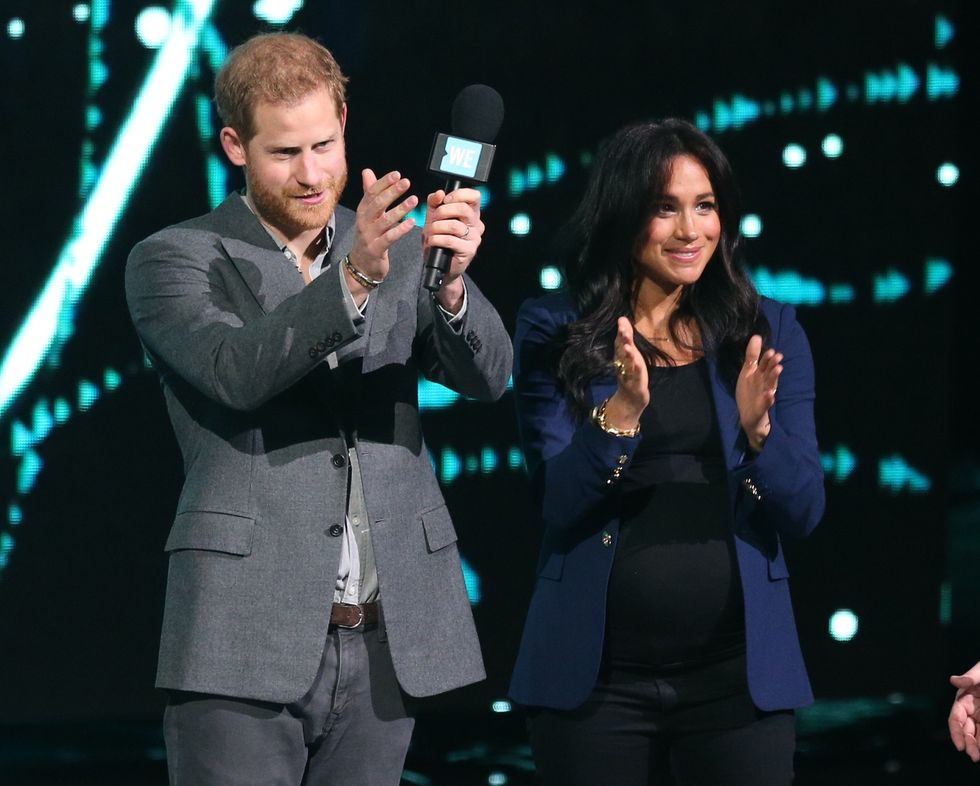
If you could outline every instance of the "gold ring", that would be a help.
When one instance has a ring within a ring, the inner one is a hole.
[[[617,359],[612,362],[614,366],[617,370],[620,376],[626,376],[626,370],[624,361]]]

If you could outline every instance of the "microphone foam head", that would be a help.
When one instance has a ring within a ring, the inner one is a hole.
[[[481,84],[472,84],[462,89],[457,95],[453,103],[451,117],[453,134],[462,137],[486,143],[492,143],[500,129],[504,116],[503,100],[498,92],[489,86]]]

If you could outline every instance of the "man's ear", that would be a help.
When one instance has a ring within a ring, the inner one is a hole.
[[[227,157],[232,164],[236,166],[246,166],[246,147],[245,143],[234,129],[230,127],[225,127],[221,129],[219,137],[223,149]]]
[[[342,135],[345,131],[346,121],[347,120],[348,104],[344,103],[341,108],[339,120],[340,120],[341,129]]]

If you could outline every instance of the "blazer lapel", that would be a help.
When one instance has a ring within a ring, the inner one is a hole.
[[[742,453],[737,444],[737,439],[740,427],[738,410],[733,391],[730,385],[722,376],[714,355],[708,354],[707,358],[711,383],[711,390],[717,415],[722,443],[723,455],[727,467],[731,469],[738,465],[742,458]]]
[[[228,196],[215,212],[215,227],[220,236],[223,247],[262,309],[267,313],[271,312],[285,299],[301,291],[304,285],[302,276],[286,259],[273,239],[244,202],[240,194],[235,192]]]

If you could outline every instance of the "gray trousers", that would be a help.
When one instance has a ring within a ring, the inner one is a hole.
[[[284,705],[184,692],[171,692],[164,715],[164,733],[171,786],[333,786],[337,784],[361,784],[365,786],[398,786],[415,721],[405,708],[386,642],[377,629],[330,629],[319,670],[309,692],[295,703]]]

